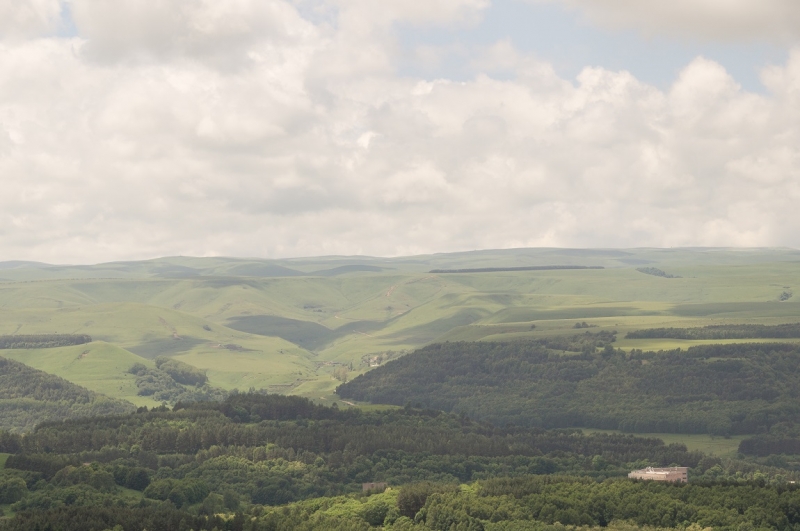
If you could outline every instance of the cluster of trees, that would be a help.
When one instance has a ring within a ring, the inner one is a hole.
[[[79,345],[92,342],[92,338],[88,335],[82,334],[78,335],[72,334],[38,334],[36,335],[6,335],[0,336],[0,349],[31,349],[50,348]]]
[[[206,372],[183,362],[167,357],[162,356],[155,359],[155,363],[157,368],[165,372],[174,380],[180,384],[193,386],[197,386],[206,384],[208,380]]]
[[[680,445],[627,435],[584,434],[578,430],[547,430],[517,427],[497,427],[452,414],[410,407],[376,412],[320,406],[300,397],[238,393],[221,402],[179,404],[171,410],[163,406],[126,415],[45,423],[24,436],[0,432],[0,451],[12,452],[0,474],[0,504],[10,504],[15,516],[0,522],[0,530],[47,528],[103,531],[112,528],[271,530],[284,529],[445,529],[484,529],[518,520],[532,527],[506,529],[544,529],[556,523],[602,525],[619,518],[654,523],[651,506],[673,491],[655,491],[643,484],[606,479],[624,477],[630,469],[648,466],[682,465],[692,467],[692,477],[727,490],[725,496],[742,496],[756,487],[766,493],[759,506],[772,511],[773,494],[800,474],[746,462],[711,458]],[[387,482],[393,489],[373,496],[360,493],[364,482]],[[688,522],[700,521],[701,513],[687,508]],[[618,488],[634,501],[621,508]],[[589,519],[576,520],[573,513],[583,514],[589,502]],[[555,474],[572,478],[559,480],[538,477]]]
[[[662,270],[654,267],[641,267],[636,269],[636,271],[646,274],[660,277],[665,278],[681,278],[680,276],[674,275],[669,274]]]
[[[796,438],[785,438],[765,436],[758,436],[742,440],[739,445],[739,452],[746,455],[752,455],[762,457],[768,456],[774,454],[781,454],[800,455],[800,439]]]
[[[800,455],[800,424],[790,423],[783,423],[772,426],[769,432],[760,434],[740,441],[739,450],[740,454],[762,457],[771,456],[770,461],[776,461],[775,454],[783,454],[784,457],[780,460],[781,466],[788,466],[787,456],[794,456],[794,462]],[[793,468],[800,469],[800,463],[796,463]]]
[[[65,419],[103,415],[123,414],[135,410],[134,406],[128,402],[103,396],[76,385],[61,378],[29,367],[21,363],[0,357],[0,430],[25,431],[31,429],[40,422],[52,419]]]
[[[757,324],[742,324],[712,325],[695,328],[657,328],[632,331],[626,334],[627,339],[653,339],[658,338],[700,340],[746,339],[791,338],[800,338],[800,322],[790,324],[769,325]]]
[[[525,344],[532,347],[538,347],[553,351],[580,353],[594,353],[598,348],[602,349],[610,345],[616,341],[616,331],[602,330],[595,333],[587,332],[566,336],[561,336],[546,338],[540,338],[526,341]],[[593,326],[585,322],[579,322],[573,327],[577,329],[590,328]]]
[[[252,522],[248,522],[242,514],[226,516],[216,515],[195,515],[166,504],[150,505],[131,507],[117,503],[109,497],[95,499],[95,505],[79,504],[70,504],[51,509],[35,511],[25,511],[18,513],[12,518],[0,521],[0,531],[23,531],[51,529],[61,531],[137,531],[148,530],[171,531],[197,531],[204,530],[231,531],[256,530]],[[85,493],[77,489],[70,493],[70,500],[83,501]]]
[[[468,343],[455,342],[431,345],[400,359],[392,361],[338,387],[337,393],[344,398],[398,405],[414,402],[428,407],[464,414],[501,425],[509,423],[550,428],[578,426],[646,433],[707,433],[718,435],[759,433],[767,431],[771,425],[787,421],[800,422],[800,374],[796,369],[800,346],[791,344],[741,344],[698,346],[684,351],[649,352],[633,351],[629,355],[607,344],[599,353],[590,348],[577,355],[562,355],[535,342],[495,343],[488,342]]]
[[[218,400],[224,400],[228,393],[221,389],[209,386],[205,372],[180,361],[165,357],[160,357],[155,360],[156,368],[149,368],[141,363],[136,363],[129,369],[130,373],[136,375],[137,394],[141,396],[151,396],[155,399],[170,404],[181,402]]]

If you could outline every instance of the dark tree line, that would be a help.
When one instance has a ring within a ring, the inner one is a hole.
[[[38,334],[36,335],[6,335],[0,336],[0,349],[31,349],[50,348],[79,345],[92,342],[92,338],[88,335],[82,334],[78,335],[70,334]]]
[[[659,277],[666,278],[682,278],[679,276],[669,274],[662,270],[654,267],[642,267],[635,270],[637,271],[646,274]]]
[[[610,343],[597,353],[591,346],[577,355],[563,354],[540,342],[494,343],[487,342],[467,343],[458,342],[431,345],[402,358],[392,361],[340,386],[337,391],[343,398],[399,405],[411,402],[501,424],[509,423],[550,428],[581,426],[637,432],[709,433],[718,435],[759,433],[780,422],[800,422],[800,346],[789,344],[739,344],[702,346],[663,352],[615,351]]]
[[[637,330],[626,334],[626,338],[633,339],[649,339],[660,338],[698,340],[749,339],[794,338],[800,338],[800,323],[774,325],[750,324],[711,325],[697,328],[661,328]]]

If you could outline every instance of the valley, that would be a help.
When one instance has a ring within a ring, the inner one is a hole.
[[[788,250],[667,249],[615,250],[523,249],[396,258],[338,257],[272,261],[216,258],[168,258],[149,261],[79,266],[5,263],[0,269],[0,334],[89,334],[94,341],[85,347],[2,351],[3,355],[100,392],[142,405],[156,405],[150,398],[137,396],[128,369],[135,362],[147,363],[164,354],[206,371],[211,385],[224,389],[264,389],[335,401],[335,386],[382,362],[436,341],[509,341],[571,335],[577,323],[587,323],[590,331],[617,331],[616,348],[650,350],[684,348],[709,341],[664,338],[626,339],[625,333],[645,328],[706,326],[712,324],[778,324],[798,321],[800,298],[780,299],[800,284],[799,253]],[[549,265],[603,267],[586,269],[429,273],[433,270],[539,267]],[[666,278],[636,271],[645,263],[680,278]]]

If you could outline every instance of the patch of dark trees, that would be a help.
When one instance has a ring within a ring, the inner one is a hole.
[[[227,391],[209,386],[207,377],[204,371],[178,360],[163,356],[155,359],[156,368],[150,368],[141,363],[136,363],[129,369],[130,373],[136,375],[137,394],[141,396],[151,396],[155,399],[170,404],[174,404],[178,402],[186,402],[216,400],[222,400],[228,395]]]
[[[652,267],[641,267],[636,269],[636,271],[646,274],[659,277],[666,278],[681,278],[680,276],[669,274],[662,270],[658,268]]]
[[[456,269],[438,269],[430,270],[429,273],[436,274],[471,273],[509,272],[520,271],[540,271],[563,270],[583,270],[592,269],[590,270],[604,269],[604,266],[584,266],[562,265],[555,265],[551,266],[535,266],[513,267],[498,267],[478,268]]]
[[[776,438],[768,436],[759,436],[751,438],[745,439],[740,442],[738,451],[743,454],[764,457],[775,454],[800,455],[800,439],[796,438]]]
[[[759,339],[800,338],[800,323],[792,323],[790,324],[769,325],[757,324],[737,324],[715,325],[693,328],[659,328],[631,331],[626,334],[627,339],[656,339],[661,338],[676,339],[699,340],[748,339]]]
[[[712,345],[658,352],[633,351],[629,354],[614,349],[610,342],[601,349],[587,348],[578,354],[561,354],[535,342],[498,343],[484,342],[458,342],[431,345],[377,368],[338,387],[337,392],[342,398],[398,405],[417,403],[432,408],[461,413],[497,424],[515,424],[548,428],[587,427],[645,433],[708,433],[716,435],[761,433],[780,422],[800,422],[800,372],[798,368],[800,345],[780,343]]]
[[[36,335],[6,335],[0,336],[0,349],[35,349],[71,346],[84,344],[92,342],[92,338],[88,335],[82,334],[38,334]]]
[[[757,434],[756,436],[740,441],[739,450],[741,454],[759,457],[765,457],[779,455],[785,456],[800,456],[800,424],[792,423],[783,423],[772,426],[769,432]],[[798,461],[796,457],[792,461]]]

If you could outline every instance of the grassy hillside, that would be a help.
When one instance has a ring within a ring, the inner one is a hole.
[[[0,357],[0,429],[11,431],[23,431],[32,429],[38,423],[49,420],[61,420],[102,415],[130,413],[134,408],[131,403],[102,396],[58,377],[33,369],[22,363]]]
[[[334,387],[374,366],[436,341],[501,341],[570,335],[575,324],[585,322],[594,330],[618,330],[617,346],[626,350],[686,347],[707,342],[701,339],[625,338],[627,332],[648,328],[679,328],[726,324],[776,324],[800,322],[800,298],[791,293],[800,283],[799,252],[792,250],[669,249],[601,250],[517,249],[394,258],[330,257],[278,260],[173,257],[147,261],[78,266],[14,263],[0,263],[0,334],[89,334],[95,341],[86,357],[75,361],[84,351],[73,348],[13,352],[9,356],[94,389],[147,405],[148,399],[136,397],[126,365],[168,355],[207,371],[211,385],[228,389],[266,388],[272,391],[297,393],[317,399],[335,400]],[[505,271],[484,273],[434,274],[430,270],[548,266],[555,265],[602,266],[589,270]],[[680,278],[658,277],[635,270],[651,266]]]
[[[145,397],[137,396],[136,377],[127,371],[136,361],[152,365],[151,361],[145,360],[123,349],[107,343],[98,341],[88,344],[73,347],[50,349],[14,350],[3,351],[1,355],[42,371],[56,374],[69,381],[98,393],[123,399],[140,406],[152,406],[160,404]]]

